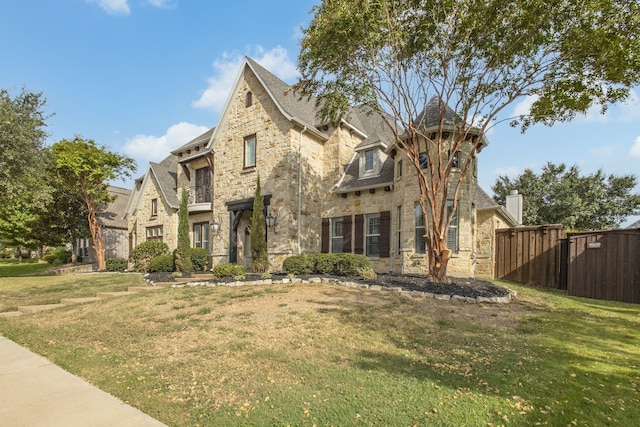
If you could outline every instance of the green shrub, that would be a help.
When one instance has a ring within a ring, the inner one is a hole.
[[[223,263],[215,266],[212,270],[213,273],[216,277],[221,278],[227,277],[236,278],[244,277],[246,274],[246,269],[244,265],[235,264],[229,263]]]
[[[71,263],[72,257],[72,253],[64,248],[56,248],[47,252],[43,257],[44,261],[50,264],[62,264]]]
[[[128,260],[123,258],[109,258],[111,259],[106,259],[106,270],[112,272],[119,272],[124,271],[127,269],[128,265]]]
[[[165,255],[169,253],[169,249],[167,244],[163,242],[151,241],[147,241],[141,243],[134,248],[130,257],[134,264],[134,268],[136,271],[143,272],[147,271],[150,261],[155,258],[161,255]]]
[[[175,268],[175,258],[173,254],[166,255],[161,255],[154,258],[150,261],[147,270],[149,272],[173,272]]]
[[[191,248],[191,260],[193,267],[193,271],[203,271],[207,269],[208,263],[208,250],[204,248]]]
[[[357,254],[346,254],[305,254],[292,256],[285,259],[283,263],[283,270],[288,274],[298,275],[305,274],[333,274],[343,276],[360,276],[368,278],[376,277],[371,267],[369,258],[363,255]]]
[[[306,274],[310,274],[314,273],[314,260],[313,256],[306,254],[296,255],[286,258],[283,263],[283,270],[288,274],[299,275]]]

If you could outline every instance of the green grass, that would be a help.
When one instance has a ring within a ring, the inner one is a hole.
[[[48,304],[58,303],[64,298],[92,297],[101,292],[124,291],[130,286],[142,286],[146,284],[142,279],[142,274],[90,273],[77,275],[61,276],[38,276],[0,277],[0,312],[15,311],[20,306]],[[2,266],[0,272],[6,267]]]
[[[521,426],[539,425],[564,426],[636,425],[640,415],[640,337],[640,306],[568,297],[563,293],[507,284],[518,292],[519,301],[506,305],[482,305],[409,298],[393,293],[350,289],[321,285],[300,285],[236,288],[171,288],[24,316],[0,319],[0,333],[28,347],[171,426],[278,425],[336,425]]]
[[[20,263],[14,260],[2,260],[0,263],[0,277],[15,277],[31,275],[45,271],[53,267],[51,264],[31,262],[31,260]]]

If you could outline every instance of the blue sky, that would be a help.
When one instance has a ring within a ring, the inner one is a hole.
[[[34,92],[43,92],[47,100],[47,112],[54,115],[47,121],[50,143],[80,135],[137,160],[139,176],[146,170],[148,162],[161,160],[171,151],[215,125],[243,57],[249,55],[286,82],[293,83],[297,77],[296,64],[301,30],[311,19],[310,11],[317,0],[266,1],[250,0],[231,2],[172,0],[7,0],[0,2],[2,52],[0,62],[0,87],[17,94],[22,87]],[[628,102],[610,109],[606,115],[600,115],[597,109],[569,123],[558,124],[552,127],[534,126],[524,134],[502,123],[488,134],[490,145],[479,156],[479,179],[481,185],[488,193],[500,173],[515,176],[528,167],[536,171],[547,161],[578,165],[585,174],[601,168],[606,173],[640,175],[640,88],[635,88]],[[524,100],[512,109],[526,107]],[[113,183],[129,187],[129,181]]]

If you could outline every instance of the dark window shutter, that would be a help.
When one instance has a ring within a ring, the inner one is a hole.
[[[343,217],[343,253],[352,253],[352,217],[349,215]]]
[[[355,221],[354,219],[355,226],[355,230],[354,235],[355,239],[354,244],[354,253],[359,254],[364,254],[364,215],[360,214],[355,216]]]
[[[321,243],[321,253],[328,253],[330,245],[330,220],[327,218],[322,218],[322,222]]]
[[[381,226],[380,235],[380,257],[385,258],[389,258],[390,246],[390,211],[384,211],[380,213],[380,228]]]

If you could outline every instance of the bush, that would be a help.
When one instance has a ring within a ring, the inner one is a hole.
[[[166,255],[161,255],[154,258],[150,261],[146,272],[173,272],[175,268],[175,258],[173,254]]]
[[[134,268],[136,271],[143,272],[147,271],[149,264],[152,259],[162,255],[165,255],[169,253],[169,249],[167,244],[163,242],[151,241],[147,241],[141,243],[134,248],[130,257],[134,264]]]
[[[56,248],[47,252],[43,257],[44,261],[50,264],[62,264],[71,263],[72,259],[72,253],[64,248]]]
[[[123,258],[109,258],[111,259],[106,259],[106,270],[110,272],[121,272],[126,270],[128,266],[128,260]]]
[[[305,254],[300,255],[296,255],[286,258],[283,262],[283,268],[286,273],[295,275],[310,274],[314,273],[314,259],[311,255]]]
[[[370,261],[366,256],[358,254],[346,254],[305,254],[292,256],[285,259],[283,263],[283,268],[286,273],[295,275],[308,274],[332,274],[342,276],[361,276],[369,278],[375,275],[370,265]]]
[[[208,265],[208,253],[207,249],[203,248],[191,248],[191,260],[193,267],[193,271],[205,271]]]
[[[246,269],[244,265],[226,263],[215,265],[212,271],[215,276],[219,278],[229,277],[233,278],[244,277],[246,274]]]

